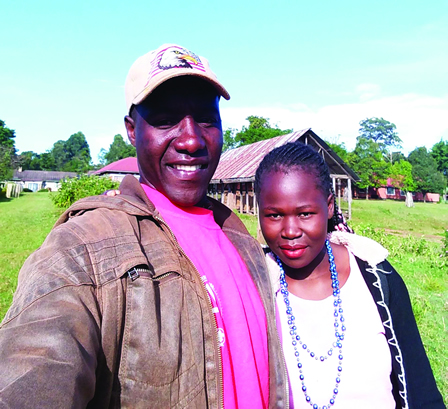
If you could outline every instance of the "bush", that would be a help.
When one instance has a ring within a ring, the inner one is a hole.
[[[55,205],[62,208],[67,208],[76,201],[82,198],[95,195],[99,195],[103,193],[107,190],[117,189],[120,184],[106,177],[102,177],[94,175],[90,176],[84,175],[79,178],[66,179],[62,181],[61,186],[58,192],[54,193],[51,197]]]
[[[448,257],[448,228],[444,233],[444,237],[442,240],[442,255],[446,257]]]
[[[27,193],[33,192],[31,189],[27,188],[23,188],[22,192],[29,192]]]
[[[45,188],[43,188],[39,190],[36,192],[41,193],[45,192],[48,193],[49,191],[49,189]]]
[[[440,253],[440,246],[433,243],[432,244],[422,237],[422,239],[411,235],[403,236],[390,234],[386,233],[383,229],[375,228],[370,224],[361,223],[354,226],[355,232],[357,234],[368,237],[379,243],[389,251],[389,257],[402,259],[406,254],[410,254],[413,256],[424,256],[429,260],[429,264],[435,268],[443,268],[448,266],[448,258],[442,257]],[[447,230],[442,246],[444,246],[447,255],[448,257],[448,232]]]

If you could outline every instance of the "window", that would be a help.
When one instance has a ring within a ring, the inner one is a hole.
[[[395,188],[393,187],[387,187],[387,195],[394,196],[395,194]]]
[[[406,192],[402,190],[400,190],[400,196],[404,196],[402,197],[406,196]]]

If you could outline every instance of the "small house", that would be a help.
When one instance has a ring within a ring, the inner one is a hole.
[[[289,142],[299,141],[312,146],[320,153],[329,167],[335,193],[340,206],[341,196],[345,197],[349,205],[348,217],[351,217],[352,182],[359,182],[359,177],[350,168],[321,138],[309,128],[303,130],[250,144],[226,151],[222,155],[216,171],[210,183],[208,194],[225,204],[232,209],[238,209],[240,213],[258,214],[257,203],[254,191],[255,172],[264,156],[273,149]]]
[[[61,184],[61,180],[68,178],[75,178],[79,175],[75,172],[50,171],[36,170],[26,170],[22,171],[21,167],[20,169],[14,171],[12,182],[21,183],[23,187],[35,192],[41,189],[47,189],[51,191],[55,191],[59,190]]]

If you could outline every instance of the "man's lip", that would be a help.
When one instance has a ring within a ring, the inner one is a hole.
[[[183,171],[188,171],[193,172],[198,170],[205,169],[209,166],[205,163],[193,163],[189,162],[191,163],[170,163],[166,165],[176,170]]]

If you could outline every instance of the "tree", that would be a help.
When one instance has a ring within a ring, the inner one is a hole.
[[[357,173],[361,180],[358,183],[358,187],[366,189],[366,199],[368,199],[368,187],[379,187],[384,186],[390,173],[390,164],[385,161],[379,144],[370,139],[359,137],[354,151],[348,154],[347,160],[352,169]]]
[[[45,166],[48,167],[54,166],[53,170],[79,172],[84,172],[90,169],[90,163],[91,159],[90,150],[87,140],[82,132],[77,132],[69,137],[67,141],[60,140],[54,143],[53,148],[48,152],[52,158],[45,156]]]
[[[293,131],[291,129],[283,130],[280,129],[276,126],[272,127],[269,123],[269,119],[252,115],[246,118],[249,122],[249,127],[243,126],[241,131],[237,132],[234,139],[236,144],[235,148],[236,147],[251,144],[263,140],[290,133]]]
[[[125,142],[123,138],[120,134],[114,135],[114,141],[110,146],[108,152],[102,149],[100,153],[101,161],[105,164],[109,164],[118,160],[129,157],[136,157],[136,151],[135,147],[130,144]]]
[[[417,185],[412,175],[412,167],[411,163],[405,160],[400,160],[399,162],[395,162],[392,166],[390,175],[391,181],[393,186],[402,190],[406,192],[413,192],[417,189]]]
[[[412,165],[412,175],[417,185],[417,190],[421,191],[424,194],[431,192],[434,193],[442,193],[446,186],[446,180],[442,174],[437,169],[437,163],[425,147],[418,147],[409,154],[408,160]]]
[[[69,138],[65,143],[66,161],[63,167],[63,171],[83,172],[88,170],[90,167],[91,158],[89,145],[83,133],[81,132],[77,132],[69,137]]]
[[[52,155],[55,166],[55,170],[61,171],[64,170],[65,163],[67,162],[67,156],[65,148],[65,141],[62,140],[58,140],[60,141],[55,142],[52,149],[50,151],[51,155]]]
[[[232,128],[229,128],[224,132],[223,137],[223,147],[222,149],[224,153],[227,150],[235,148],[238,146],[238,142],[235,139],[236,130]]]
[[[341,143],[340,144],[327,142],[328,146],[339,156],[342,160],[347,161],[348,153],[347,149],[344,143],[343,142]]]
[[[371,117],[361,121],[360,120],[359,137],[365,138],[371,140],[379,145],[383,153],[386,153],[388,149],[397,148],[401,148],[402,141],[399,137],[396,131],[396,125],[382,118]]]
[[[7,128],[4,121],[0,120],[0,181],[12,178],[14,162],[16,157],[15,140],[14,142],[15,135],[15,131]]]
[[[437,170],[443,174],[448,178],[448,142],[442,140],[433,146],[431,151],[431,155],[435,161],[437,166]]]

